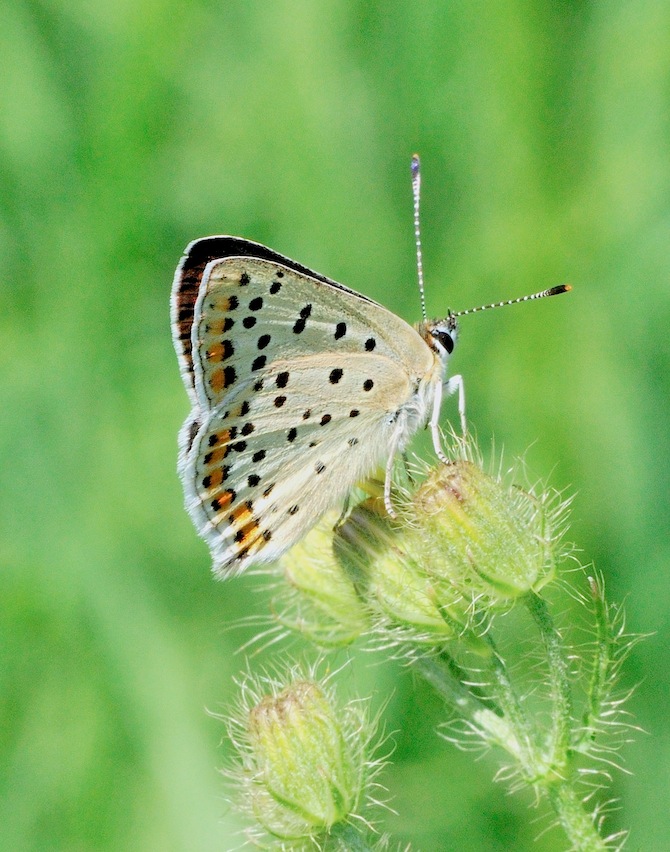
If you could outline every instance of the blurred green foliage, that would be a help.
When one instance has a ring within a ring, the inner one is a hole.
[[[383,302],[409,320],[418,318],[408,161],[414,149],[422,154],[424,247],[430,313],[515,296],[568,280],[575,286],[571,296],[464,320],[453,366],[465,375],[469,417],[484,446],[504,446],[507,458],[525,451],[532,472],[578,492],[571,535],[604,573],[611,599],[626,599],[631,630],[655,633],[630,658],[627,686],[641,683],[630,706],[646,731],[623,755],[633,777],[616,776],[615,791],[624,801],[609,826],[632,828],[631,849],[665,849],[670,755],[668,640],[670,344],[670,6],[663,2],[399,2],[284,0],[272,2],[18,0],[3,5],[0,51],[1,464],[0,569],[0,848],[16,850],[228,850],[240,840],[217,770],[227,759],[221,724],[205,714],[233,700],[232,675],[245,665],[235,651],[254,629],[227,629],[236,618],[268,610],[254,577],[216,585],[209,576],[208,556],[186,516],[175,471],[175,440],[188,407],[169,338],[168,301],[172,273],[185,244],[196,236],[225,232],[256,239]],[[367,656],[346,675],[364,693],[393,694],[385,727],[398,730],[395,765],[385,776],[397,814],[384,827],[425,850],[563,849],[563,839],[534,822],[523,796],[511,799],[490,781],[496,763],[456,753],[432,734],[442,710],[397,664],[371,667]]]

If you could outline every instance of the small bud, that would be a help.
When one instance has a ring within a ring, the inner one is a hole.
[[[428,563],[431,576],[446,576],[451,583],[474,600],[484,599],[487,605],[505,604],[533,590],[537,591],[555,575],[555,547],[560,514],[547,508],[550,501],[545,494],[540,498],[515,486],[511,486],[487,474],[477,465],[470,461],[460,460],[434,469],[414,497],[411,508],[415,523],[420,524],[423,532],[422,558]]]
[[[231,735],[242,757],[242,767],[234,773],[244,792],[243,806],[267,834],[289,841],[312,840],[327,835],[334,826],[340,826],[361,815],[361,808],[366,806],[367,787],[380,764],[369,760],[371,730],[358,701],[343,708],[337,705],[327,687],[307,677],[298,677],[286,686],[271,681],[243,685],[243,691],[255,702],[243,712],[247,715],[231,722]],[[271,692],[259,698],[259,686]]]
[[[281,567],[290,589],[276,605],[279,620],[292,629],[298,631],[320,645],[334,646],[345,645],[354,641],[368,626],[367,615],[350,578],[343,570],[333,553],[333,530],[339,518],[339,512],[330,512],[297,544],[281,558]]]

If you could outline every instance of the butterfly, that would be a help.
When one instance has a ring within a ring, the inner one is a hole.
[[[428,424],[437,456],[445,462],[438,426],[442,397],[458,391],[461,428],[466,429],[463,383],[459,374],[446,378],[448,362],[458,337],[457,317],[489,306],[453,313],[440,320],[425,319],[418,217],[419,181],[418,157],[412,168],[418,268],[424,319],[414,327],[374,301],[258,243],[235,236],[209,236],[189,243],[175,273],[171,303],[173,340],[192,409],[179,434],[178,471],[184,487],[186,507],[200,536],[209,544],[216,575],[236,574],[251,564],[273,562],[303,536],[328,509],[344,501],[354,485],[385,465],[385,505],[392,516],[391,485],[394,460],[420,428]],[[513,302],[564,292],[566,284]]]

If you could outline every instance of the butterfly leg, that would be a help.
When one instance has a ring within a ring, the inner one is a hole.
[[[454,375],[443,385],[439,383],[436,387],[430,424],[434,448],[437,456],[444,463],[448,463],[448,459],[442,448],[439,421],[443,394],[450,395],[458,391],[458,408],[461,425],[462,434],[464,438],[467,432],[467,425],[465,415],[465,401],[463,380],[461,375]]]
[[[441,382],[435,385],[435,393],[433,403],[433,409],[430,422],[430,426],[433,443],[436,454],[443,463],[448,463],[448,460],[442,448],[440,431],[439,426],[439,419],[441,411],[441,406],[443,394],[443,387]]]
[[[333,529],[338,530],[344,523],[348,514],[350,508],[351,498],[350,494],[347,494],[345,497],[340,515],[334,525]]]
[[[465,413],[465,401],[464,384],[462,375],[458,374],[451,377],[444,385],[444,390],[447,396],[451,395],[458,391],[458,410],[461,423],[461,428],[462,436],[465,437],[467,433],[467,425]]]

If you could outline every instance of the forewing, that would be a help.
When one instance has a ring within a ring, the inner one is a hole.
[[[388,454],[397,412],[413,392],[409,377],[388,357],[374,353],[344,353],[339,362],[324,354],[280,359],[261,372],[258,381],[234,392],[203,422],[183,460],[182,468],[188,509],[201,535],[209,543],[216,571],[223,574],[242,569],[251,562],[271,562],[303,536],[327,509],[342,500],[354,484],[372,473]]]
[[[398,368],[415,380],[425,376],[432,367],[432,354],[417,332],[408,324],[381,306],[346,289],[299,272],[276,262],[255,258],[233,257],[209,262],[205,270],[194,310],[191,339],[195,394],[200,406],[205,409],[215,408],[235,389],[248,382],[254,384],[266,368],[276,362],[315,353],[332,356],[333,369],[339,365],[338,356],[376,354],[395,360]]]
[[[299,274],[305,275],[345,292],[354,293],[347,288],[259,243],[233,236],[222,235],[199,238],[188,245],[175,273],[171,298],[171,318],[174,343],[186,389],[193,402],[196,402],[191,340],[195,307],[206,267],[214,259],[224,260],[230,257],[248,257],[265,260],[286,267]],[[356,294],[363,301],[367,297]]]

